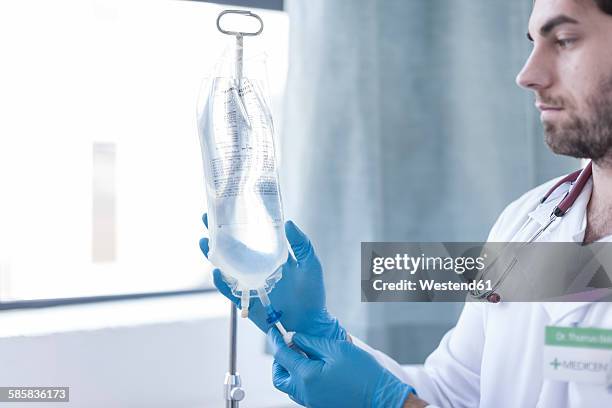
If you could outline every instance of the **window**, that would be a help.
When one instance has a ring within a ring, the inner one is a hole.
[[[45,0],[0,3],[0,34],[5,39],[0,46],[3,62],[0,66],[0,107],[3,119],[0,123],[0,302],[176,291],[209,286],[209,269],[196,243],[204,231],[199,218],[206,207],[201,159],[195,119],[196,102],[201,83],[230,39],[217,31],[215,21],[219,12],[228,6],[192,1],[109,0]],[[288,17],[281,11],[254,10],[265,20],[265,29],[258,42],[268,52],[271,101],[277,124],[287,67]]]

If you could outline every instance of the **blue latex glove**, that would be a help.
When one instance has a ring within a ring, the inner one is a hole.
[[[273,377],[274,387],[287,394],[296,402],[307,407],[319,408],[328,407],[401,408],[410,393],[417,394],[412,387],[404,383],[383,367],[370,354],[347,341],[333,340],[296,333],[293,338],[293,343],[308,356],[306,356],[286,346],[277,330],[273,327],[267,334],[274,350]]]
[[[332,339],[346,339],[346,332],[339,324],[336,318],[330,315],[326,308],[326,302],[322,268],[309,239],[291,220],[285,223],[285,233],[294,255],[288,254],[287,262],[282,266],[282,277],[269,294],[270,300],[274,308],[282,312],[281,322],[287,330],[300,332]],[[265,311],[259,299],[251,298],[249,308],[249,317],[264,333],[270,329]],[[240,306],[240,299],[232,295],[230,289],[223,279],[219,270],[215,269],[213,273],[214,283],[219,291],[238,306]],[[204,255],[208,256],[209,244],[208,238],[201,238],[200,247]],[[205,213],[203,217],[204,224],[208,229],[207,216]]]

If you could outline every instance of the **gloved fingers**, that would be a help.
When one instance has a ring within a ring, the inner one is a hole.
[[[295,333],[293,340],[294,344],[311,358],[319,360],[325,360],[334,355],[336,348],[335,346],[337,341],[322,337],[318,337],[302,334],[304,333]]]
[[[312,261],[318,262],[312,245],[309,239],[297,226],[293,221],[290,220],[285,223],[285,231],[287,239],[289,242],[292,250],[298,263],[302,263]]]
[[[284,367],[275,360],[273,363],[272,367],[273,385],[279,390],[287,394],[293,394],[294,390],[294,386],[291,382],[290,374]]]
[[[296,372],[300,366],[308,363],[309,361],[306,357],[293,350],[286,345],[282,337],[275,327],[269,329],[267,334],[268,340],[271,345],[274,355],[275,360],[289,372],[290,374]]]
[[[207,213],[204,213],[202,217],[202,220],[206,228],[208,229],[208,218]]]
[[[214,284],[219,291],[226,297],[239,307],[240,305],[240,299],[233,295],[229,287],[224,280],[219,269],[213,269],[213,280]]]
[[[306,405],[305,403],[296,396],[295,396],[292,394],[288,394],[289,398],[293,401],[297,403],[297,404],[305,407]]]
[[[199,242],[199,244],[200,248],[204,255],[208,258],[209,248],[209,239],[207,238],[201,238]]]
[[[296,260],[291,253],[292,252],[288,252],[288,255],[286,263],[287,264],[291,266],[293,266],[297,264],[297,262]]]
[[[298,396],[295,385],[291,380],[291,377],[287,370],[283,367],[275,360],[272,367],[273,379],[273,385],[280,391],[288,395],[290,399],[300,405],[304,406],[306,405]]]

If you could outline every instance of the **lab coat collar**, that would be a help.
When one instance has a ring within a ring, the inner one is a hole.
[[[528,213],[528,217],[534,221],[535,221],[541,226],[547,224],[556,205],[560,203],[565,196],[571,186],[571,183],[567,182],[558,187],[548,198],[544,203],[540,204],[532,211]]]
[[[592,187],[592,179],[589,179],[585,185],[582,191],[570,209],[563,217],[552,224],[547,231],[550,237],[547,241],[560,242],[571,242],[582,243],[587,223],[586,210],[591,195]],[[528,213],[529,218],[538,223],[541,227],[548,223],[555,206],[561,202],[570,188],[572,184],[566,182],[554,191],[546,202],[537,206],[534,210]]]
[[[549,222],[552,213],[556,205],[561,202],[564,195],[563,193],[561,196],[554,199],[549,198],[545,203],[539,205],[532,211],[528,213],[529,218],[538,223],[540,228],[545,225]]]

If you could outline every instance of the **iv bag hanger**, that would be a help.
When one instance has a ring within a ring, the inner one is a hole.
[[[246,10],[224,10],[218,15],[216,22],[217,27],[220,32],[227,35],[233,35],[236,39],[235,72],[236,77],[239,82],[242,79],[243,71],[243,40],[244,36],[257,36],[263,31],[264,25],[262,20],[258,15]],[[233,31],[225,30],[221,27],[221,20],[223,16],[231,14],[241,15],[247,17],[254,17],[259,23],[259,28],[257,31],[253,32]]]
[[[260,34],[263,30],[264,25],[262,19],[258,15],[253,13],[249,11],[241,10],[223,10],[219,15],[216,22],[218,30],[223,34],[239,36],[255,36]],[[259,21],[260,27],[256,32],[248,32],[230,31],[222,29],[220,23],[222,16],[223,16],[228,14],[236,14],[245,16],[249,17],[253,17]]]

